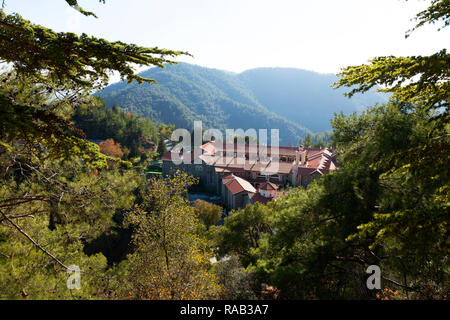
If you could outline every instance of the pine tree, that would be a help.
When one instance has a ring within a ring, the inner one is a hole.
[[[167,149],[164,139],[160,138],[158,143],[157,152],[161,157],[167,152]]]
[[[83,34],[79,36],[72,33],[58,33],[45,27],[33,24],[17,14],[8,15],[0,8],[0,60],[12,64],[15,77],[20,81],[29,83],[39,87],[39,91],[45,91],[57,98],[37,103],[32,98],[34,94],[21,90],[11,90],[0,82],[0,127],[1,145],[7,148],[15,139],[21,139],[29,145],[43,144],[56,157],[66,158],[75,152],[89,154],[86,159],[93,159],[92,163],[106,165],[106,160],[91,150],[96,147],[79,137],[79,133],[66,118],[62,117],[63,104],[69,104],[75,108],[86,103],[87,98],[92,90],[96,90],[107,84],[110,72],[115,71],[130,83],[134,81],[153,83],[155,79],[146,79],[136,74],[132,65],[164,67],[165,63],[175,63],[170,58],[187,53],[176,51],[156,48],[147,48],[121,42],[110,42]],[[78,9],[82,14],[96,16],[92,13],[87,12],[78,6],[77,1],[71,0],[66,2],[73,7]],[[23,99],[26,95],[30,99]]]
[[[148,187],[145,191],[143,203],[127,216],[127,220],[135,229],[133,240],[136,250],[129,258],[129,268],[128,283],[123,286],[133,299],[166,299],[185,300],[210,299],[216,297],[219,288],[210,269],[210,261],[212,253],[204,241],[196,234],[199,224],[193,207],[190,206],[185,196],[188,187],[196,181],[184,173],[176,175],[168,181],[155,178],[150,180]]]

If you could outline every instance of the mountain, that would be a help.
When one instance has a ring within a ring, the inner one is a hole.
[[[354,112],[359,112],[378,103],[387,102],[387,96],[374,92],[356,95],[350,99],[343,95],[350,89],[346,88],[332,89],[331,85],[338,80],[337,76],[330,74],[324,74],[293,68],[259,68],[246,71],[238,75],[240,80],[245,83],[256,99],[268,109],[290,120],[300,124],[315,132],[319,132],[331,129],[330,120],[337,113],[341,111],[347,114]]]
[[[103,97],[108,107],[117,104],[126,110],[150,118],[155,122],[172,123],[179,127],[192,128],[193,120],[201,120],[204,128],[216,128],[221,130],[241,128],[245,130],[249,128],[262,129],[280,129],[281,144],[295,144],[308,133],[324,131],[330,129],[329,121],[335,112],[343,111],[347,113],[360,110],[364,107],[383,101],[382,96],[372,93],[365,94],[365,103],[352,101],[342,96],[342,90],[335,91],[329,87],[337,79],[332,75],[325,75],[297,69],[273,68],[254,69],[239,74],[197,66],[185,63],[168,66],[164,69],[152,68],[139,75],[157,80],[158,84],[128,84],[121,82],[108,86],[99,95]]]

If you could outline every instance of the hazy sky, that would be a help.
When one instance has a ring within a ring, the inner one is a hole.
[[[427,55],[445,48],[450,49],[450,27],[439,32],[432,25],[419,29],[405,40],[404,33],[414,25],[411,19],[420,10],[426,8],[429,1],[413,0],[406,2],[402,0],[220,0],[106,0],[106,4],[99,4],[97,0],[78,0],[83,9],[94,11],[99,18],[85,17],[69,7],[63,0],[7,0],[6,13],[17,12],[29,20],[52,28],[57,31],[83,32],[110,40],[118,40],[135,43],[139,45],[187,51],[194,55],[194,59],[182,58],[178,60],[214,68],[238,72],[257,67],[295,67],[325,73],[337,73],[341,67],[363,63],[376,56],[387,55]]]

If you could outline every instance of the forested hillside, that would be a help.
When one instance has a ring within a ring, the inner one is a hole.
[[[221,130],[242,128],[269,129],[280,129],[280,137],[284,143],[295,143],[310,131],[298,124],[269,111],[257,101],[235,75],[221,71],[181,63],[174,66],[169,66],[164,70],[154,68],[142,73],[141,76],[157,79],[158,84],[144,85],[140,86],[136,83],[129,85],[123,83],[115,84],[106,88],[101,95],[109,108],[114,104],[118,104],[125,109],[150,118],[156,122],[172,123],[179,127],[192,128],[193,120],[201,120],[205,128],[217,128]]]
[[[141,153],[145,153],[149,148],[153,149],[159,143],[158,133],[158,129],[150,119],[136,116],[135,114],[124,112],[116,105],[110,109],[106,108],[102,100],[98,99],[96,107],[81,107],[75,110],[73,120],[77,128],[82,130],[88,139],[93,140],[101,140],[112,139],[119,143],[124,147],[126,156],[133,157]]]
[[[360,112],[370,106],[387,101],[387,97],[373,91],[355,96],[351,100],[344,96],[345,89],[332,90],[331,85],[339,79],[334,74],[324,74],[293,68],[259,68],[246,71],[239,75],[239,79],[245,83],[257,100],[269,109],[284,117],[302,125],[314,132],[320,132],[331,129],[330,120],[334,117],[334,113],[343,112],[347,115],[355,111]]]
[[[178,126],[191,128],[194,120],[202,120],[205,126],[218,128],[222,130],[226,128],[279,128],[282,143],[295,144],[308,133],[325,131],[331,128],[329,123],[335,112],[342,111],[347,114],[385,100],[384,96],[370,92],[353,101],[343,97],[343,90],[333,90],[330,85],[338,79],[332,75],[325,75],[297,69],[257,69],[238,74],[181,63],[177,65],[169,66],[164,70],[156,68],[143,72],[141,76],[156,79],[158,84],[145,85],[118,83],[108,87],[100,94],[105,100],[108,107],[118,104],[125,109],[150,118],[156,122],[173,123]]]

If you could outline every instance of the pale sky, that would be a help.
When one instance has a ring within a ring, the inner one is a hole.
[[[238,72],[257,67],[293,67],[325,73],[337,73],[342,67],[364,63],[375,56],[394,55],[428,55],[445,48],[450,49],[450,27],[438,32],[435,26],[426,26],[416,31],[406,40],[404,34],[415,24],[411,20],[417,12],[427,7],[429,1],[417,0],[318,0],[115,0],[106,0],[106,4],[101,4],[96,0],[79,0],[79,4],[86,10],[94,11],[99,18],[85,17],[67,5],[64,0],[7,0],[6,13],[17,12],[27,19],[55,30],[91,34],[111,41],[119,40],[145,46],[187,51],[194,55],[193,59],[185,57],[177,60],[218,69]]]

